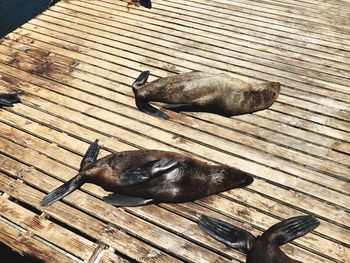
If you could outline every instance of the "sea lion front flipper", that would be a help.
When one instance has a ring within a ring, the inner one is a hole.
[[[100,150],[100,146],[98,144],[99,140],[97,138],[94,143],[90,144],[90,145],[87,150],[80,164],[80,170],[78,171],[81,171],[88,165],[93,162],[97,160],[97,156],[98,156]]]
[[[135,95],[136,105],[139,110],[149,114],[166,120],[170,118],[166,115],[166,114],[152,106],[146,101],[142,97]]]
[[[186,111],[194,111],[194,105],[192,104],[164,104],[166,105],[162,105],[162,108],[173,111],[177,112]]]
[[[146,162],[136,165],[131,168],[127,170],[119,177],[118,184],[120,186],[130,186],[142,183],[150,180],[163,174],[175,169],[179,166],[180,162],[179,158],[162,158],[162,159],[151,161]]]
[[[318,220],[314,216],[310,215],[305,215],[303,216],[299,216],[288,219],[274,225],[264,232],[262,236],[266,238],[270,241],[280,246],[289,242],[299,237],[300,237],[313,230],[320,224]]]
[[[7,93],[1,93],[0,96],[0,107],[4,106],[11,107],[12,107],[14,103],[19,103],[20,101],[20,99],[16,93],[11,93],[5,94]]]
[[[145,205],[153,203],[154,200],[152,199],[147,199],[136,197],[122,195],[114,193],[104,197],[103,198],[104,201],[114,206],[121,207],[132,207]]]
[[[255,239],[253,235],[246,231],[242,229],[229,224],[223,221],[210,217],[202,215],[198,222],[198,226],[204,231],[214,238],[221,242],[242,252],[247,253],[252,246]]]

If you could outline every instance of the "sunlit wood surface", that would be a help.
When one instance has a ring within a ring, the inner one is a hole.
[[[245,262],[245,255],[222,244],[205,235],[196,225],[197,216],[204,214],[220,218],[246,229],[257,235],[281,219],[307,213],[314,214],[322,224],[313,232],[282,247],[288,255],[304,262],[350,262],[350,86],[350,1],[282,0],[153,0],[153,10],[128,6],[125,0],[62,0],[43,14],[27,23],[0,41],[0,92],[21,91],[22,103],[0,111],[0,240],[16,250],[35,255],[47,261],[129,262]],[[207,161],[235,166],[254,175],[255,183],[244,189],[236,189],[189,203],[152,205],[135,208],[115,208],[103,202],[101,197],[107,193],[93,185],[86,185],[61,201],[44,209],[38,205],[44,195],[75,175],[84,152],[96,138],[103,146],[100,156],[116,151],[146,148],[176,151],[192,155]],[[282,89],[277,101],[270,109],[256,113],[230,118],[204,113],[167,113],[172,119],[167,122],[147,115],[136,109],[130,85],[142,70],[151,70],[151,80],[178,73],[196,70],[225,73],[252,82],[269,80],[281,82]]]

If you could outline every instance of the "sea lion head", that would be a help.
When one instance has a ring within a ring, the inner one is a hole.
[[[279,94],[281,89],[280,87],[280,83],[278,82],[266,82],[262,83],[259,83],[255,86],[261,90],[264,97],[265,102],[270,101],[272,102],[271,104],[276,100]]]
[[[254,92],[247,94],[248,99],[249,97],[252,104],[251,107],[253,107],[253,111],[261,110],[269,108],[276,100],[281,90],[279,82],[266,82],[262,83],[259,83],[254,85]]]

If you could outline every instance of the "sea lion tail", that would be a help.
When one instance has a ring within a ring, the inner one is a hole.
[[[78,175],[74,177],[45,196],[40,203],[41,206],[47,206],[61,199],[75,190],[81,186],[84,182],[84,178],[82,174],[78,174]]]
[[[314,216],[310,215],[302,215],[304,216],[299,216],[287,219],[276,224],[272,226],[261,235],[266,238],[272,242],[280,246],[289,242],[295,239],[304,235],[318,227],[320,223]]]
[[[208,216],[202,215],[198,222],[198,226],[205,232],[217,240],[223,243],[244,253],[248,253],[255,239],[253,235],[246,231],[240,228],[234,226],[218,219],[213,218]]]

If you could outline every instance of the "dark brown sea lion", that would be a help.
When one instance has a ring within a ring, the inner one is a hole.
[[[151,9],[152,7],[152,5],[151,0],[131,0],[129,1],[128,2],[128,6],[131,5],[139,6],[140,5],[146,8]]]
[[[243,187],[253,182],[253,178],[248,174],[238,169],[223,165],[212,165],[178,153],[155,150],[141,150],[118,152],[109,155],[96,161],[99,150],[97,141],[90,146],[81,163],[81,167],[79,173],[73,178],[44,197],[40,205],[46,206],[62,198],[76,189],[85,183],[92,183],[100,186],[107,191],[115,193],[105,197],[104,200],[111,204],[118,206],[135,206],[153,203],[170,202],[168,203],[192,201],[196,199],[216,193],[239,187]]]
[[[174,111],[190,111],[209,112],[219,114],[228,117],[241,114],[250,113],[265,109],[271,106],[278,96],[280,91],[280,84],[277,82],[270,82],[251,84],[224,74],[214,74],[201,72],[197,71],[165,77],[146,84],[148,78],[151,73],[148,71],[143,71],[132,85],[135,96],[136,105],[139,110],[164,119],[168,119],[167,115],[149,104],[150,101],[170,103],[162,107]]]
[[[20,101],[20,99],[17,94],[13,93],[0,93],[0,108],[5,107],[3,106],[12,107],[13,105],[13,104],[21,102]]]
[[[288,257],[279,247],[293,240],[306,234],[319,226],[319,222],[313,215],[306,215],[302,216],[299,216],[288,219],[274,225],[267,230],[260,236],[256,237],[244,230],[217,219],[202,215],[198,223],[199,227],[211,236],[227,245],[247,254],[246,263],[294,263],[301,262]]]

